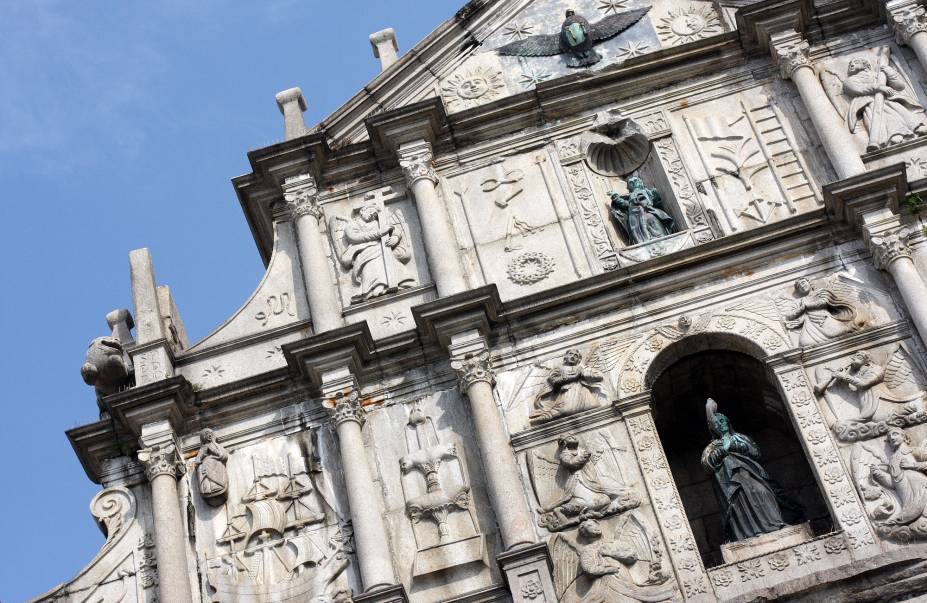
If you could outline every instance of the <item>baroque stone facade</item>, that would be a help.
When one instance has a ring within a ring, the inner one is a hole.
[[[278,93],[286,141],[248,153],[253,172],[232,180],[267,271],[250,300],[202,341],[189,343],[169,288],[158,284],[147,249],[130,252],[133,309],[107,314],[110,332],[92,340],[80,373],[97,395],[101,420],[66,432],[89,478],[103,487],[90,506],[107,539],[86,570],[35,601],[210,603],[278,601],[596,603],[616,601],[899,600],[927,593],[927,241],[920,213],[927,190],[927,33],[923,8],[907,0],[876,6],[797,0],[721,3],[692,0],[576,0],[568,11],[556,0],[471,0],[415,49],[400,56],[392,29],[370,37],[385,74],[313,129],[302,121],[305,103],[298,87]]]

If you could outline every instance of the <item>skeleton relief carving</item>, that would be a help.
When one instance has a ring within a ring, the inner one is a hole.
[[[666,600],[676,595],[676,587],[663,567],[662,541],[640,512],[641,498],[635,487],[626,484],[616,452],[625,450],[615,445],[607,432],[600,432],[586,439],[595,443],[588,447],[577,435],[567,435],[560,438],[553,459],[538,451],[528,452],[528,465],[532,484],[540,505],[538,524],[555,533],[550,544],[555,567],[554,585],[559,601],[568,602],[622,600],[626,598],[650,601]]]
[[[852,356],[848,363],[818,367],[815,371],[814,391],[819,397],[823,397],[835,419],[833,430],[839,441],[850,442],[873,438],[886,434],[893,427],[905,427],[927,422],[927,415],[923,407],[924,392],[912,357],[902,344],[895,346],[884,360],[878,360],[874,353],[859,351]]]
[[[413,287],[416,283],[416,277],[410,266],[411,248],[408,226],[401,210],[385,210],[372,202],[353,209],[350,220],[335,216],[330,220],[329,228],[338,260],[343,269],[350,271],[355,291],[350,298],[352,303],[364,301]]]
[[[861,126],[866,132],[866,151],[873,151],[893,145],[927,134],[927,116],[907,78],[898,67],[892,64],[889,47],[883,46],[872,49],[864,54],[832,61],[825,67],[819,69],[819,77],[834,106],[843,118],[849,131],[854,134]]]
[[[411,520],[418,550],[413,569],[413,576],[420,576],[461,564],[479,561],[483,558],[483,541],[474,515],[471,511],[470,488],[455,444],[441,443],[431,418],[417,405],[411,410],[406,428],[406,444],[408,453],[400,459],[403,491],[406,499],[406,510]]]

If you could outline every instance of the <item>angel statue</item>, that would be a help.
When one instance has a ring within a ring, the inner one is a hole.
[[[382,224],[380,209],[375,205],[366,205],[353,210],[351,221],[335,216],[330,220],[329,230],[332,234],[338,258],[345,270],[351,270],[352,279],[359,291],[351,297],[352,303],[371,299],[414,286],[416,281],[408,265],[411,258],[410,245],[407,226],[401,212],[397,210],[389,213],[388,224]]]
[[[875,421],[882,401],[903,405],[902,413],[894,413],[888,420],[911,425],[927,420],[920,408],[923,392],[918,382],[913,364],[902,346],[898,345],[893,351],[884,367],[874,362],[870,354],[863,350],[854,353],[848,364],[837,369],[821,366],[815,371],[816,379],[814,390],[817,395],[825,398],[836,420],[834,430],[840,440],[854,440],[880,435],[888,429],[887,424],[874,431],[866,424]],[[855,408],[854,416],[846,417],[843,408],[848,405]]]
[[[200,493],[205,501],[212,506],[220,506],[226,501],[228,486],[228,476],[226,468],[226,463],[228,459],[228,453],[217,441],[214,432],[210,429],[204,429],[201,433],[201,447],[195,459],[197,467],[197,475]]]
[[[845,118],[849,132],[855,132],[859,121],[863,121],[868,131],[867,151],[873,151],[927,134],[927,116],[905,77],[889,64],[889,47],[881,47],[878,52],[875,65],[866,57],[857,57],[849,60],[846,76],[842,77],[830,70],[824,70],[821,74],[821,79],[828,94],[837,109]]]
[[[534,406],[535,410],[529,416],[530,425],[537,425],[564,416],[570,415],[601,406],[608,401],[602,386],[604,375],[596,369],[583,363],[582,355],[576,348],[565,351],[561,365],[550,369],[546,378],[546,384],[536,396]]]
[[[785,318],[786,327],[799,333],[799,346],[806,346],[823,343],[840,336],[863,328],[868,323],[868,315],[863,309],[858,290],[845,282],[836,274],[822,280],[816,287],[808,278],[799,278],[794,285],[798,299],[794,301],[783,299],[775,300]]]
[[[857,486],[878,529],[883,535],[904,540],[927,538],[927,451],[923,443],[913,448],[909,435],[902,428],[894,427],[889,429],[885,438],[883,451],[867,443],[859,444],[853,451],[851,462]]]
[[[662,567],[662,552],[658,538],[648,539],[644,524],[633,513],[622,518],[612,536],[608,535],[606,525],[594,519],[587,519],[582,522],[575,537],[559,534],[552,539],[551,547],[555,570],[554,587],[559,603],[614,603],[620,601],[663,601],[679,597],[676,587]]]
[[[759,447],[751,438],[732,429],[728,418],[723,414],[717,412],[717,403],[709,398],[706,404],[706,412],[709,429],[714,438],[702,453],[701,462],[705,471],[713,475],[716,493],[722,505],[724,534],[727,542],[739,541],[782,529],[790,525],[783,517],[782,508],[800,515],[799,509],[785,497],[780,487],[768,474],[759,461],[761,457]]]
[[[560,437],[555,458],[551,459],[537,452],[528,455],[531,480],[541,506],[538,524],[552,532],[572,527],[589,518],[597,519],[617,514],[641,505],[641,499],[635,489],[625,485],[613,445],[606,434],[599,434],[601,445],[595,452],[587,449],[576,436],[570,435]]]
[[[611,199],[611,213],[630,246],[648,242],[677,232],[674,219],[661,208],[661,196],[655,188],[647,188],[639,177],[633,176],[627,180],[628,194],[622,194],[611,192],[607,193]]]

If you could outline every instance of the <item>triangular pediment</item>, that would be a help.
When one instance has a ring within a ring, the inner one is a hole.
[[[603,70],[653,52],[723,34],[729,27],[711,2],[700,0],[473,0],[436,29],[319,125],[339,144],[357,143],[368,139],[363,120],[373,114],[394,109],[433,97],[440,97],[449,113],[455,113],[532,90],[540,83],[581,72]],[[534,38],[538,36],[552,36],[556,46],[564,24],[567,8],[586,21],[578,33],[581,40],[585,28],[592,43],[593,58],[577,61],[573,51],[550,53],[551,38]],[[528,50],[502,49],[518,41]],[[538,46],[548,46],[541,57]],[[588,65],[576,66],[576,62],[592,62]]]

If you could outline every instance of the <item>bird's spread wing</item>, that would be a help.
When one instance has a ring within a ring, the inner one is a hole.
[[[559,34],[542,34],[528,37],[522,40],[516,40],[498,48],[497,51],[500,55],[509,56],[551,56],[560,54],[562,51],[560,44],[560,38]]]
[[[650,7],[637,9],[622,13],[611,15],[591,25],[592,30],[589,36],[595,41],[599,41],[606,40],[619,34],[631,27],[646,15]]]
[[[915,369],[905,349],[900,344],[892,354],[884,369],[884,382],[893,397],[900,401],[918,398],[923,395],[920,389]]]
[[[558,599],[562,599],[565,592],[577,579],[581,572],[579,564],[579,556],[576,549],[576,545],[568,538],[561,534],[557,534],[552,541],[550,546],[555,568],[554,581],[554,586]]]

